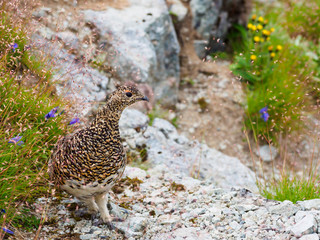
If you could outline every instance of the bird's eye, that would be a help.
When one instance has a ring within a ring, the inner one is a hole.
[[[126,96],[129,97],[133,96],[132,95],[132,93],[130,92],[126,92]]]

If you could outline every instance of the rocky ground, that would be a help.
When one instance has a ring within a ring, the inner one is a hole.
[[[105,224],[99,224],[97,219],[92,220],[90,216],[78,217],[77,211],[86,209],[75,199],[64,196],[60,198],[41,198],[32,206],[40,213],[46,208],[47,220],[41,230],[39,239],[157,239],[186,239],[190,240],[203,239],[295,239],[311,240],[319,239],[320,227],[320,199],[305,201],[293,204],[289,201],[280,202],[268,200],[243,188],[222,189],[208,181],[202,181],[172,172],[164,165],[159,165],[146,172],[138,168],[127,167],[125,174],[126,178],[117,189],[118,194],[111,193],[109,209],[113,215],[124,219],[124,222],[114,222],[115,230],[110,230]],[[30,234],[21,233],[27,239],[33,239]],[[79,204],[81,209],[75,210]]]

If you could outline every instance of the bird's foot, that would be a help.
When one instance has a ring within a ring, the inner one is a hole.
[[[124,221],[123,219],[115,217],[105,218],[102,217],[98,219],[94,219],[92,223],[93,226],[105,225],[107,226],[109,230],[115,230],[116,228],[113,222],[120,222]]]
[[[126,219],[130,213],[130,211],[124,208],[120,207],[117,205],[109,202],[107,206],[110,212],[114,217],[113,218],[114,220],[112,221],[124,221],[124,219]]]

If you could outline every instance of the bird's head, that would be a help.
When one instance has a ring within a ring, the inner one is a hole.
[[[122,86],[118,86],[116,90],[110,95],[108,101],[110,101],[116,105],[122,110],[127,107],[136,102],[141,101],[149,101],[148,97],[144,96],[135,86],[131,86],[123,85]]]

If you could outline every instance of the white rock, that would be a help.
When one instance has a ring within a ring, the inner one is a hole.
[[[262,160],[266,162],[269,162],[275,159],[275,158],[278,154],[278,152],[276,148],[270,145],[264,145],[260,147],[256,151],[257,156],[261,157]]]
[[[307,210],[316,209],[320,209],[320,199],[310,199],[312,200],[299,201],[297,202],[302,208],[303,209]]]
[[[307,215],[293,226],[290,229],[291,233],[298,237],[299,237],[302,235],[314,233],[317,228],[317,223],[313,215],[309,214]]]
[[[182,4],[180,0],[170,0],[169,2],[171,5],[169,9],[170,13],[172,13],[176,15],[178,19],[178,21],[182,21],[185,17],[187,15],[188,9]]]
[[[141,180],[144,180],[147,175],[146,171],[139,168],[127,166],[125,169],[124,173],[123,175],[128,177],[132,179],[135,178],[137,178]]]
[[[57,38],[64,42],[64,43],[68,48],[77,49],[79,48],[79,41],[77,36],[73,33],[68,31],[63,31],[65,32],[60,32],[56,34]]]
[[[97,235],[95,234],[86,234],[84,235],[80,235],[80,239],[83,240],[87,240],[96,239]]]
[[[139,111],[135,109],[126,108],[123,112],[120,119],[119,124],[119,126],[120,130],[124,131],[125,129],[132,128],[130,129],[139,128],[137,127],[143,128],[147,126],[149,121],[149,120],[148,116]]]
[[[237,222],[235,221],[231,221],[233,222],[230,222],[229,226],[236,231],[240,230],[241,229],[241,225]]]
[[[187,191],[194,191],[198,190],[199,187],[201,183],[202,182],[197,179],[190,177],[184,177],[180,180],[175,181],[177,184],[181,184],[185,187]]]
[[[146,227],[148,223],[147,219],[143,217],[132,217],[130,220],[131,224],[130,225],[131,230],[135,232],[139,232],[143,231]]]
[[[303,235],[300,239],[299,237],[299,240],[319,240],[319,238],[318,234],[314,233],[312,234]]]
[[[289,217],[293,215],[298,211],[299,211],[299,207],[298,207],[291,202],[291,201],[286,200],[277,205],[271,206],[270,205],[269,209],[268,209],[270,213],[274,214],[278,214],[284,216]]]
[[[158,220],[159,224],[164,225],[168,224],[172,224],[177,223],[180,219],[180,217],[175,215],[162,215],[160,216],[159,216]]]
[[[50,14],[52,10],[50,10],[52,9],[47,7],[43,7],[37,10],[32,13],[33,17],[39,18],[43,18]]]
[[[161,132],[166,136],[166,138],[174,139],[178,137],[178,133],[176,129],[171,123],[166,120],[158,118],[155,118],[152,125],[154,127]]]

